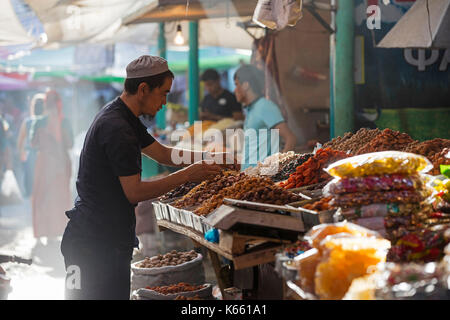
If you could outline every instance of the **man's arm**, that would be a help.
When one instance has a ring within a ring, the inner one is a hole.
[[[286,122],[282,122],[275,126],[274,129],[278,129],[279,131],[280,137],[285,141],[285,145],[282,151],[283,153],[294,150],[294,148],[296,144],[296,137],[293,133],[288,126]]]
[[[151,158],[161,164],[171,166],[180,167],[184,167],[188,165],[202,160],[202,151],[193,151],[185,149],[180,149],[166,146],[156,141],[150,145],[143,149],[142,148],[142,153],[147,156]],[[179,159],[187,159],[189,163],[175,163],[177,159],[175,157]]]
[[[217,165],[212,165],[202,161],[180,170],[160,179],[149,181],[141,181],[141,175],[139,174],[128,176],[120,176],[119,179],[123,190],[129,202],[135,204],[141,201],[157,198],[178,186],[188,182],[199,182],[211,178],[220,173],[222,168]]]
[[[181,167],[185,167],[196,162],[203,160],[209,160],[218,164],[223,168],[240,170],[240,167],[231,153],[205,153],[202,151],[193,151],[186,149],[175,148],[166,146],[156,141],[142,150],[143,154],[151,158],[161,164],[170,166]]]

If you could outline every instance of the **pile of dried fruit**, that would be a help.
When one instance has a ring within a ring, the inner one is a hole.
[[[289,175],[295,172],[296,168],[301,165],[314,155],[311,153],[307,153],[309,154],[296,154],[295,156],[280,164],[280,168],[279,172],[275,175],[270,178],[274,181],[277,182],[285,180],[289,177]]]
[[[408,146],[415,141],[407,134],[392,130],[387,128],[383,130],[381,134],[379,134],[373,139],[363,147],[358,150],[357,155],[362,154],[375,152],[382,151],[388,151],[392,150],[401,151],[408,147]]]
[[[181,295],[177,296],[174,300],[205,300],[201,298],[197,295],[196,295],[192,297],[188,297]]]
[[[310,158],[304,163],[300,166],[296,168],[296,172],[290,175],[287,182],[283,182],[279,185],[286,189],[290,189],[314,184],[330,180],[331,176],[323,170],[325,167],[334,162],[352,156],[343,152],[330,149],[329,147],[324,149],[319,149],[314,156]]]
[[[176,250],[172,250],[172,251],[163,255],[160,254],[156,256],[150,258],[146,257],[141,263],[137,264],[137,267],[142,268],[156,268],[170,266],[175,266],[183,263],[188,262],[198,257],[198,253],[193,250],[186,252],[177,252]]]
[[[187,292],[196,291],[201,289],[205,287],[205,285],[192,285],[184,282],[180,282],[180,283],[172,285],[166,286],[159,286],[151,287],[147,286],[146,289],[152,290],[165,295],[170,294],[174,294],[183,292]]]
[[[208,200],[203,203],[201,207],[198,208],[193,212],[198,215],[207,215],[223,203],[223,199],[226,198],[251,201],[272,204],[282,205],[300,200],[302,197],[276,186],[270,178],[264,177],[253,177],[247,176],[229,187],[225,188]]]
[[[167,200],[172,199],[183,196],[189,192],[191,190],[198,185],[198,183],[192,182],[188,182],[186,183],[181,185],[168,192],[159,198],[159,200]]]
[[[332,198],[330,197],[324,197],[319,200],[310,204],[307,204],[303,206],[303,208],[320,212],[320,211],[324,211],[332,209],[331,208],[329,202],[330,202]]]
[[[246,177],[244,173],[239,173],[235,171],[224,171],[222,175],[218,175],[212,179],[204,181],[189,192],[182,198],[174,203],[174,206],[178,208],[187,208],[195,206],[200,204],[204,201],[210,199],[212,196],[217,194],[221,190],[232,185],[243,178]]]

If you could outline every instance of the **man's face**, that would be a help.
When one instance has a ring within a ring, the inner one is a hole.
[[[245,98],[245,96],[246,94],[242,84],[241,84],[237,78],[234,81],[235,85],[235,89],[234,92],[236,99],[239,103],[243,103]]]
[[[143,96],[143,106],[142,113],[154,117],[159,110],[167,103],[167,96],[170,91],[172,84],[173,79],[170,77],[166,77],[161,87],[157,87],[150,90],[148,86],[146,86],[145,93]]]
[[[205,80],[204,83],[205,88],[209,94],[214,95],[215,95],[219,92],[221,88],[220,81],[218,80]]]

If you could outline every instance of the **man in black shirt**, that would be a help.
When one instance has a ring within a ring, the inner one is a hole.
[[[208,93],[205,97],[201,104],[200,120],[207,120],[218,121],[224,118],[233,118],[236,120],[243,120],[244,118],[241,105],[237,101],[235,97],[232,93],[221,86],[219,73],[213,69],[207,69],[202,75],[201,79],[204,83],[205,88]]]
[[[200,182],[217,174],[226,166],[204,161],[205,153],[179,150],[162,145],[151,136],[138,118],[141,115],[155,116],[166,102],[166,97],[170,90],[174,76],[168,68],[166,60],[159,57],[145,55],[135,60],[127,66],[127,76],[122,94],[103,108],[98,114],[88,130],[80,158],[80,164],[76,186],[78,194],[74,208],[65,213],[69,219],[62,241],[61,250],[65,260],[66,270],[66,299],[130,299],[130,264],[134,247],[138,246],[135,230],[136,219],[134,209],[138,202],[155,198],[188,181]],[[186,167],[161,179],[152,181],[141,181],[141,152],[158,162],[166,165]],[[191,159],[191,165],[180,163],[179,159]],[[227,154],[215,154],[223,158],[231,156]]]

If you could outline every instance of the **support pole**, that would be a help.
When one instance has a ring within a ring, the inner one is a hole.
[[[158,47],[158,55],[163,58],[166,59],[166,44],[165,31],[164,26],[165,26],[164,22],[160,22],[159,25]],[[156,114],[156,122],[157,126],[161,129],[165,129],[166,127],[166,108],[168,108],[164,105],[162,109]]]
[[[198,45],[198,21],[189,21],[189,68],[188,72],[189,88],[189,108],[188,117],[190,125],[194,124],[194,121],[198,120],[199,94],[199,68]]]
[[[334,92],[335,107],[333,115],[334,119],[334,136],[342,136],[347,132],[353,131],[354,127],[354,0],[339,0],[338,5],[336,19],[336,44],[335,67],[335,77],[333,80],[335,89]]]

